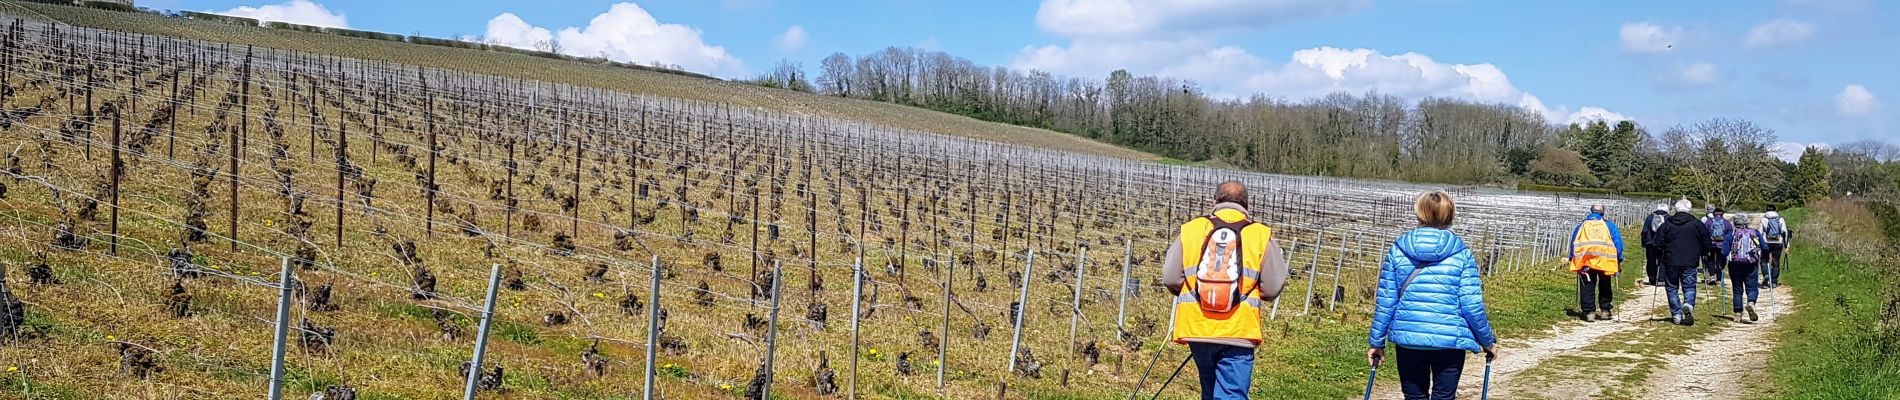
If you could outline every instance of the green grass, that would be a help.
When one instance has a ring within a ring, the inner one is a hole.
[[[1893,290],[1894,279],[1882,274],[1876,267],[1856,262],[1846,255],[1830,249],[1814,246],[1801,249],[1789,257],[1790,268],[1783,276],[1783,282],[1795,288],[1795,301],[1804,308],[1782,318],[1783,328],[1775,334],[1781,345],[1773,353],[1768,365],[1774,378],[1766,398],[1797,399],[1900,399],[1900,363],[1879,354],[1870,332],[1877,324],[1876,313],[1880,311],[1879,296],[1882,290]]]

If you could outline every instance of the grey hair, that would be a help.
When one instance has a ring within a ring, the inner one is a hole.
[[[1689,212],[1693,209],[1693,203],[1686,199],[1682,199],[1675,203],[1675,211],[1683,213]]]

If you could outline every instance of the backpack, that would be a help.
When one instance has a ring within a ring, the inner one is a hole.
[[[1222,220],[1218,217],[1210,215],[1206,217],[1214,226],[1205,239],[1202,247],[1203,251],[1191,290],[1199,306],[1203,311],[1213,313],[1225,313],[1234,310],[1238,304],[1253,292],[1254,287],[1243,288],[1244,257],[1241,231],[1254,223],[1246,219],[1231,223]]]
[[[1719,218],[1711,217],[1707,224],[1713,241],[1720,242],[1727,236],[1731,227],[1731,223],[1724,218]]]
[[[1768,243],[1781,243],[1785,240],[1786,234],[1785,222],[1778,218],[1768,220],[1763,232]]]
[[[1757,231],[1750,229],[1738,229],[1734,235],[1735,242],[1732,245],[1729,260],[1733,262],[1755,263],[1757,260],[1757,244],[1754,240],[1758,235]]]

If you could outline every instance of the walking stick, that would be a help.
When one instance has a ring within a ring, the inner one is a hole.
[[[1480,400],[1484,400],[1488,399],[1488,394],[1491,378],[1492,361],[1487,357],[1483,379],[1483,383]]]
[[[1378,372],[1377,366],[1373,366],[1370,370],[1368,381],[1364,394],[1364,400],[1370,400],[1374,383],[1376,380],[1377,370]]]
[[[1164,392],[1166,387],[1177,377],[1179,373],[1190,360],[1192,360],[1192,354],[1191,354],[1183,360],[1177,367],[1167,380],[1158,388],[1153,396],[1151,396],[1150,400],[1158,399],[1159,395]],[[1202,388],[1202,390],[1209,390],[1206,388]]]

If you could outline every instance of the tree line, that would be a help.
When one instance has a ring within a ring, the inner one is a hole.
[[[1336,93],[1312,99],[1290,100],[1259,93],[1245,99],[1212,98],[1192,81],[1114,71],[1102,79],[1057,76],[1048,72],[982,65],[943,52],[901,47],[889,47],[856,57],[838,52],[823,58],[814,76],[796,62],[783,61],[751,82],[762,85],[835,96],[903,104],[995,122],[1042,128],[1075,134],[1176,159],[1276,173],[1466,184],[1532,183],[1664,197],[1684,196],[1723,204],[1758,204],[1860,193],[1890,192],[1900,185],[1900,168],[1893,145],[1868,141],[1830,150],[1812,149],[1796,164],[1775,158],[1776,132],[1743,119],[1716,119],[1653,131],[1630,121],[1592,121],[1566,125],[1549,123],[1540,112],[1508,104],[1491,104],[1451,98],[1428,98],[1412,101],[1381,93]]]

